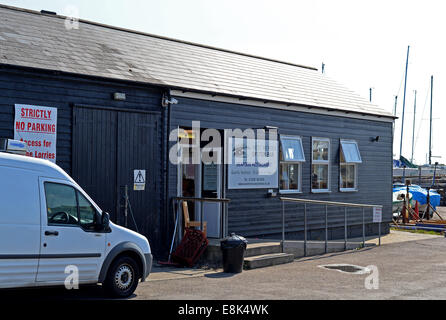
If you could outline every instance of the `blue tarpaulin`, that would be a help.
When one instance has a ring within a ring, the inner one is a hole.
[[[427,190],[417,185],[413,185],[409,186],[409,192],[413,195],[412,200],[414,201],[418,201],[420,205],[424,205],[427,204]],[[434,190],[430,190],[429,195],[430,193],[430,202],[433,208],[435,208],[440,205],[441,196],[435,191]],[[402,187],[395,187],[393,188],[393,192],[403,191],[407,191],[405,186],[400,186]]]
[[[393,167],[396,168],[404,168],[402,167],[411,168],[418,168],[418,166],[414,164],[404,157],[402,155],[399,160],[393,160]]]

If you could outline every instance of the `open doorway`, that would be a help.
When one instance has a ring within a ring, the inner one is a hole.
[[[202,148],[206,145],[196,144],[196,139],[200,138],[195,136],[192,130],[185,128],[184,129],[189,139],[189,144],[180,144],[181,151],[180,152],[182,161],[178,168],[178,176],[179,180],[178,189],[178,195],[181,197],[200,198],[221,199],[223,194],[223,182],[224,184],[222,163],[223,155],[221,149],[217,151],[216,158],[220,160],[218,163],[212,163],[206,164],[201,161],[201,152],[198,163],[193,161],[194,154],[192,149],[198,145]],[[222,203],[206,202],[202,203],[189,201],[188,203],[190,219],[194,221],[200,221],[202,220],[207,222],[207,238],[222,238]]]

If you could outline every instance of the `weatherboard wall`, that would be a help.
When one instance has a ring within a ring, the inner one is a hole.
[[[156,212],[151,214],[155,215],[158,223],[156,227],[164,235],[166,227],[163,212],[165,180],[163,176],[163,125],[161,101],[162,93],[159,89],[124,82],[110,81],[94,78],[81,77],[28,69],[21,69],[4,66],[0,68],[0,137],[7,138],[14,138],[14,122],[15,104],[27,104],[58,108],[57,131],[57,164],[69,174],[73,175],[73,109],[75,105],[113,110],[143,110],[159,114],[161,121],[158,125],[158,131],[154,140],[156,144],[155,161],[150,168],[131,168],[135,169],[145,169],[154,171],[147,173],[147,177],[153,177],[153,181],[146,182],[156,185]],[[93,166],[94,170],[101,170],[107,161],[101,162],[79,164],[83,166]],[[111,98],[115,92],[122,92],[126,94],[126,101],[116,101]],[[95,135],[96,130],[89,130],[82,139],[86,143],[92,143],[96,137],[88,137],[89,134]],[[153,243],[154,251],[159,252],[166,239],[159,239],[159,243]],[[124,145],[133,138],[129,137],[120,137]],[[149,214],[146,212],[135,212],[135,215],[143,216]],[[148,237],[147,230],[140,230],[144,234]],[[110,149],[103,152],[109,154]],[[138,145],[133,142],[129,145]],[[106,146],[97,146],[102,149]]]
[[[14,138],[14,104],[27,104],[58,108],[57,137],[57,164],[70,174],[71,170],[71,157],[72,137],[71,133],[72,121],[72,109],[75,104],[90,106],[154,111],[160,111],[161,93],[155,89],[111,81],[110,82],[78,77],[57,75],[49,72],[29,71],[5,67],[0,67],[0,137]],[[114,101],[111,96],[116,92],[125,92],[127,97],[126,101]]]
[[[160,107],[162,91],[155,88],[115,81],[106,81],[97,78],[79,77],[3,66],[0,70],[0,137],[14,138],[14,107],[16,103],[40,105],[58,108],[57,163],[70,174],[72,173],[72,109],[74,104],[112,108],[124,108],[161,112],[162,121],[158,138],[159,152],[156,158],[159,164],[154,183],[160,186],[157,198],[159,205],[159,224],[164,242],[168,243],[173,231],[174,219],[170,206],[164,210],[165,199],[171,204],[171,198],[177,196],[177,166],[165,162],[166,150],[162,148],[164,132],[180,126],[190,127],[193,121],[200,120],[202,128],[231,129],[262,128],[266,126],[278,126],[280,134],[302,136],[306,159],[302,172],[302,193],[288,196],[312,199],[384,205],[384,221],[391,221],[392,171],[392,123],[315,114],[177,97],[179,104],[171,106],[171,119],[170,128],[165,127],[167,122],[167,112]],[[282,222],[282,206],[278,198],[268,198],[266,189],[250,190],[226,190],[226,197],[232,200],[229,205],[229,231],[250,237],[280,237]],[[331,139],[331,193],[311,194],[310,174],[311,166],[311,137],[325,137]],[[358,143],[363,161],[358,170],[358,192],[343,193],[339,191],[339,139],[355,139]],[[302,237],[303,223],[303,206],[286,205],[287,237]],[[308,214],[309,235],[314,238],[323,237],[321,231],[325,225],[323,208],[309,207]],[[344,212],[339,210],[329,210],[330,237],[339,238],[343,236]],[[349,236],[358,235],[362,221],[362,212],[350,209],[348,216],[349,231]],[[128,99],[124,102],[113,101],[111,97],[114,92],[125,92]],[[168,199],[160,189],[165,187],[164,171],[168,167]],[[371,223],[371,210],[366,213],[366,222]],[[377,229],[369,225],[366,231],[376,233]],[[370,138],[380,136],[379,142],[372,142]]]
[[[172,106],[171,129],[182,127],[192,127],[192,121],[201,121],[201,128],[232,129],[263,128],[267,126],[279,127],[279,134],[302,136],[306,160],[302,169],[302,192],[298,194],[288,194],[283,196],[319,200],[378,205],[383,205],[383,222],[391,222],[392,190],[392,123],[388,122],[365,120],[266,108],[178,97],[179,104]],[[226,197],[231,200],[228,211],[228,231],[250,237],[267,237],[274,238],[281,237],[282,227],[282,205],[278,198],[268,198],[266,189],[256,189],[254,190],[226,190]],[[311,137],[330,138],[331,144],[330,164],[331,192],[318,194],[311,192]],[[358,143],[363,162],[358,169],[358,192],[339,192],[339,155],[340,139],[355,139]],[[288,238],[302,238],[304,227],[304,205],[286,204],[286,230]],[[325,238],[325,207],[311,205],[307,207],[309,237],[316,239]],[[328,208],[328,218],[330,230],[328,238],[342,238],[344,234],[345,210],[337,208]],[[362,209],[347,209],[348,237],[360,236],[362,232]],[[169,178],[169,196],[177,196],[177,167],[170,163]],[[378,225],[372,225],[372,209],[366,209],[365,214],[366,230],[367,234],[378,233]],[[380,137],[379,142],[372,142],[372,137]],[[388,232],[388,228],[383,225],[382,232]]]

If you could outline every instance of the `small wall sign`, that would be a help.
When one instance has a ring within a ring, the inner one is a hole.
[[[374,207],[373,210],[373,223],[381,223],[382,221],[382,207]]]
[[[146,182],[146,170],[134,170],[134,191],[143,191],[145,190]]]

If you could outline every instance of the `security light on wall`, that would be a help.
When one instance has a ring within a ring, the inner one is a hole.
[[[169,106],[170,105],[176,105],[178,104],[178,100],[174,98],[170,98],[170,100],[167,95],[164,95],[162,99],[162,106],[165,107]]]
[[[118,92],[113,94],[113,99],[117,101],[125,101],[126,99],[126,94],[124,93],[120,93]]]
[[[380,136],[375,136],[377,137],[372,137],[371,140],[371,142],[379,142]]]

